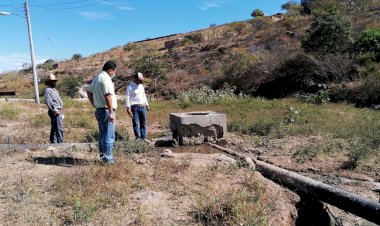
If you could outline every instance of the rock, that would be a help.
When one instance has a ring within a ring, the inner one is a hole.
[[[147,159],[143,158],[141,159],[137,159],[136,163],[141,164],[146,164],[147,163]]]
[[[219,145],[223,147],[227,147],[228,142],[227,141],[225,138],[221,138],[217,140],[217,145]]]
[[[165,149],[164,152],[159,156],[163,157],[170,158],[175,158],[176,157],[174,153],[169,149]]]

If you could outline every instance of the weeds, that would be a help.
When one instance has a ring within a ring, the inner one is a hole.
[[[182,108],[186,108],[194,104],[218,104],[223,101],[227,101],[231,99],[237,99],[246,97],[243,95],[234,95],[235,87],[226,86],[222,89],[218,90],[214,90],[209,87],[204,85],[197,89],[193,89],[185,92],[183,92],[178,96],[179,104]]]
[[[374,155],[377,153],[380,143],[380,139],[378,138],[373,139],[366,137],[368,138],[357,138],[351,141],[350,146],[351,147],[348,153],[348,161],[344,164],[343,168],[354,169],[361,163],[372,155]]]
[[[330,155],[335,152],[339,152],[343,153],[347,151],[348,149],[348,143],[342,140],[319,139],[314,138],[310,140],[308,145],[297,150],[293,155],[297,163],[302,163],[313,160],[315,158],[319,155],[324,153]]]
[[[122,154],[126,154],[128,155],[133,154],[137,154],[146,153],[149,151],[148,144],[144,141],[140,139],[136,140],[124,140],[119,142],[115,142],[115,146],[114,149],[115,153]]]
[[[266,207],[260,201],[262,194],[261,192],[231,191],[227,193],[219,196],[214,199],[203,201],[201,202],[199,207],[193,212],[193,216],[197,222],[201,223],[205,225],[266,225],[267,221],[265,211]]]
[[[33,125],[37,127],[47,126],[50,125],[50,119],[48,115],[46,114],[37,114],[39,115],[32,116],[32,120],[31,120]]]
[[[19,109],[12,109],[6,108],[4,109],[0,109],[0,119],[9,120],[14,120],[18,118],[21,112]]]

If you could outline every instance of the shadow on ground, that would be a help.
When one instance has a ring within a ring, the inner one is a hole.
[[[52,165],[64,166],[69,167],[75,165],[87,165],[89,162],[87,160],[69,157],[34,157],[33,160],[33,162],[37,164]]]

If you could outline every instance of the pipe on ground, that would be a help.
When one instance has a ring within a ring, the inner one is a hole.
[[[288,170],[254,159],[253,160],[257,170],[263,174],[266,178],[280,183],[302,194],[327,203],[349,212],[372,222],[380,225],[380,203],[340,189],[309,178]],[[212,146],[233,155],[243,159],[247,158],[245,155],[214,144],[209,144]]]

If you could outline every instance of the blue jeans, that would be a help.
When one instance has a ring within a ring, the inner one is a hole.
[[[48,110],[48,114],[51,120],[51,125],[50,138],[50,142],[53,143],[63,143],[64,141],[63,131],[62,118],[62,114],[55,116],[53,112],[54,111]]]
[[[112,162],[113,160],[112,150],[114,141],[115,141],[115,123],[109,121],[109,113],[108,109],[103,109],[97,108],[95,112],[95,115],[98,122],[99,132],[99,148],[100,160],[101,160],[105,162]]]
[[[146,107],[144,106],[140,106],[132,105],[131,108],[133,115],[133,120],[132,118],[134,134],[137,140],[138,139],[140,138],[144,140],[146,139]]]

